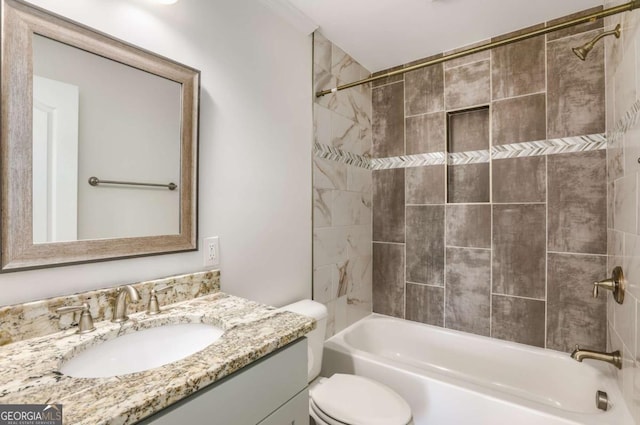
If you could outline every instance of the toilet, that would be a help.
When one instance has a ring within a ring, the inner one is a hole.
[[[309,413],[316,425],[413,425],[411,410],[407,402],[389,387],[366,377],[347,374],[335,374],[328,378],[319,377],[321,367],[327,318],[327,310],[324,305],[311,300],[303,300],[281,308],[284,310],[312,317],[317,321],[317,328],[306,335],[308,339],[308,381],[310,385],[309,396]]]

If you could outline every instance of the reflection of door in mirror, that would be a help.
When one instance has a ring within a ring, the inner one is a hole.
[[[77,86],[72,85],[34,75],[33,84],[33,237],[34,243],[69,241],[77,240],[77,183],[78,177],[77,166],[69,166],[69,164],[77,164],[78,148],[78,108],[79,94]]]
[[[123,238],[180,234],[180,183],[181,109],[182,84],[39,35],[33,35],[33,74],[78,87],[79,95],[77,122],[77,156],[59,159],[60,167],[77,172],[77,182],[72,188],[77,198],[77,232],[75,240]],[[103,180],[164,184],[177,183],[177,190],[153,187],[101,184],[93,187],[87,182],[91,176]],[[40,199],[34,188],[34,226],[36,219],[36,205],[46,202]],[[46,238],[47,242],[70,240],[67,235],[61,238]],[[41,155],[34,145],[34,161]],[[39,238],[34,227],[34,242],[40,242]],[[36,167],[34,163],[34,185],[36,178]]]

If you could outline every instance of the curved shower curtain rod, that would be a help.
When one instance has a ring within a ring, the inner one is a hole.
[[[316,97],[321,97],[328,94],[382,79],[406,73],[425,67],[437,64],[494,48],[503,46],[538,36],[568,28],[585,23],[595,21],[610,16],[640,8],[640,0],[634,0],[624,4],[597,12],[578,18],[572,19],[547,27],[527,32],[498,41],[491,42],[437,58],[420,63],[401,69],[338,86],[334,88],[320,91],[316,93]]]

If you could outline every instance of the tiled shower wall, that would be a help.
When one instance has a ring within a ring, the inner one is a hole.
[[[627,291],[622,305],[617,304],[611,295],[607,295],[608,331],[607,350],[621,350],[624,366],[618,373],[618,378],[626,403],[636,422],[640,424],[640,373],[639,364],[640,356],[638,314],[640,295],[640,228],[638,223],[639,195],[638,177],[640,170],[640,125],[639,121],[640,101],[640,76],[637,68],[640,63],[640,11],[636,11],[608,18],[606,24],[609,30],[619,23],[623,26],[620,40],[610,37],[606,38],[606,93],[608,148],[608,221],[608,274],[616,266],[622,266],[627,280]],[[614,6],[619,3],[607,3],[606,7]]]
[[[592,282],[606,277],[606,182],[604,56],[603,44],[597,45],[584,63],[574,56],[570,47],[581,45],[602,31],[602,24],[594,23],[439,64],[375,83],[372,89],[373,165],[380,168],[373,172],[373,311],[467,332],[569,352],[575,344],[604,350],[606,337],[606,298],[592,299]],[[485,136],[490,148],[447,155],[447,113],[488,105],[484,125],[459,125],[456,135],[472,145]],[[468,200],[464,203],[447,203],[447,166],[455,170],[455,186],[449,187],[449,197]],[[485,196],[490,202],[476,202]]]
[[[371,149],[371,90],[368,85],[316,99],[314,105],[314,138],[316,155],[313,163],[314,222],[313,251],[313,299],[323,303],[328,307],[327,337],[372,312],[371,198],[372,194],[372,172],[368,168],[349,161],[337,161],[330,158],[332,150],[338,150],[343,154],[369,158]],[[314,35],[314,88],[319,90],[369,77],[370,73],[338,47],[316,31]],[[329,152],[329,160],[320,157],[317,152]]]

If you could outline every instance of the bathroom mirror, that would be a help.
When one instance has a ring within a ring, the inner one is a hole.
[[[141,49],[21,1],[2,0],[1,100],[2,243],[1,264],[3,272],[110,259],[193,250],[197,249],[197,159],[199,71]]]

